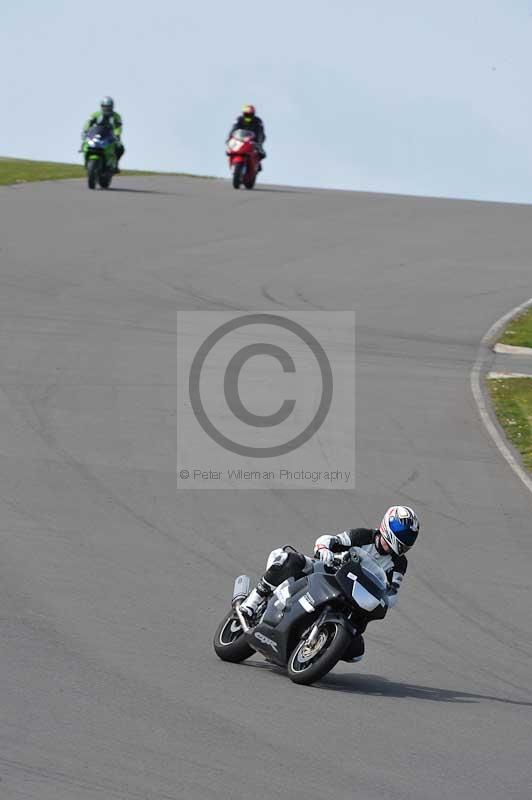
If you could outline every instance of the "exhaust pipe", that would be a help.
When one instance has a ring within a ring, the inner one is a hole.
[[[249,626],[244,616],[241,612],[239,607],[241,603],[248,595],[251,589],[251,583],[250,578],[246,575],[239,575],[235,581],[233,592],[232,604],[242,628],[245,633],[249,631]]]
[[[233,591],[232,602],[234,608],[236,603],[241,602],[247,597],[250,592],[251,588],[251,583],[250,578],[246,575],[241,575],[236,578]]]

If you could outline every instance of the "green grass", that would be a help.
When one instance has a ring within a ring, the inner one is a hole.
[[[498,419],[508,438],[520,452],[525,467],[532,472],[532,378],[525,378],[488,379],[488,386],[490,394]]]
[[[0,157],[0,185],[9,185],[28,182],[39,181],[58,180],[72,178],[85,178],[85,170],[81,165],[55,162],[47,162]],[[122,170],[121,174],[135,176],[163,175],[187,177],[211,177],[191,175],[187,173],[166,173],[132,170]]]
[[[529,309],[512,320],[504,332],[500,342],[507,345],[526,347],[532,348],[532,308]]]

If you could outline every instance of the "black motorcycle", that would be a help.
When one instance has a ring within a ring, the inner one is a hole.
[[[243,574],[236,579],[231,610],[218,626],[214,638],[214,650],[222,660],[237,663],[258,652],[271,662],[287,669],[290,679],[295,683],[308,685],[323,677],[342,659],[348,660],[349,652],[354,639],[364,630],[369,618],[383,618],[387,611],[386,597],[388,582],[384,570],[360,548],[353,548],[337,558],[333,568],[316,561],[313,573],[297,580],[290,578],[278,587],[250,623],[239,609],[240,604],[250,591],[250,578]]]

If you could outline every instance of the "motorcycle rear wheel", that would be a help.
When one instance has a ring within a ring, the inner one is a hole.
[[[320,679],[330,671],[341,658],[349,643],[351,636],[345,628],[336,621],[325,620],[320,627],[317,639],[314,645],[309,646],[306,639],[301,639],[291,654],[287,667],[288,675],[293,682],[302,685],[309,685]]]
[[[99,165],[97,160],[93,159],[88,161],[87,169],[88,185],[89,189],[95,189],[99,170]]]
[[[255,652],[247,643],[243,638],[243,632],[234,611],[230,611],[224,618],[218,627],[215,633],[213,642],[214,650],[220,659],[228,662],[239,663],[245,660]]]
[[[241,184],[245,165],[244,163],[239,163],[234,166],[233,172],[233,177],[232,181],[234,189],[239,189]]]

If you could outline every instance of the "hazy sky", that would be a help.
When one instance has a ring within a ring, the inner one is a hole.
[[[227,176],[224,146],[226,132],[243,102],[253,102],[266,123],[268,157],[263,175],[264,181],[353,189],[532,202],[532,0],[449,0],[445,3],[416,0],[357,0],[245,2],[241,0],[178,2],[174,0],[90,2],[50,0],[3,0],[0,31],[0,63],[4,79],[0,154],[67,161],[78,160],[79,130],[103,94],[111,94],[124,118],[125,166]]]

